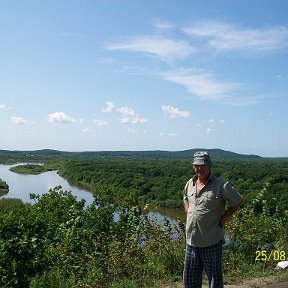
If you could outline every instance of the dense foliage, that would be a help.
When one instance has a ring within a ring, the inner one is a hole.
[[[160,222],[149,214],[148,202],[155,204],[178,207],[182,205],[182,188],[193,173],[191,162],[186,160],[152,159],[68,159],[44,164],[48,167],[57,166],[61,175],[69,179],[91,188],[95,201],[86,208],[83,200],[79,201],[70,193],[57,186],[44,195],[30,195],[36,202],[32,205],[26,205],[16,199],[0,199],[0,287],[20,288],[90,288],[94,287],[121,288],[160,287],[155,283],[169,279],[180,280],[182,274],[185,242],[184,235],[184,224],[180,220],[172,224],[165,220]],[[255,261],[255,254],[267,242],[271,251],[284,251],[288,256],[288,243],[287,226],[288,222],[287,183],[288,160],[244,159],[242,160],[218,160],[213,162],[213,170],[215,174],[229,180],[244,197],[246,202],[225,229],[231,240],[224,249],[224,276],[227,282],[230,276],[250,275],[251,271],[263,271],[263,268],[275,267],[276,259],[264,262]],[[147,204],[139,207],[139,199]]]
[[[7,183],[1,179],[0,180],[0,196],[7,194],[9,191],[9,187]]]
[[[79,183],[88,187],[93,191],[94,187],[98,185],[112,185],[116,187],[122,188],[127,191],[136,190],[138,195],[139,200],[144,202],[172,208],[182,208],[182,190],[187,180],[192,177],[194,171],[192,167],[191,161],[185,160],[158,159],[154,160],[118,158],[114,159],[100,158],[80,160],[82,159],[64,161],[59,170],[60,175],[74,182]],[[213,161],[213,173],[231,182],[234,187],[243,195],[247,204],[251,204],[256,195],[261,191],[264,184],[268,182],[269,184],[265,192],[270,213],[273,214],[277,211],[282,212],[288,209],[288,160],[272,159],[249,159],[233,160],[217,160]]]
[[[183,249],[177,249],[179,243],[183,241],[183,234],[178,231],[177,241],[171,239],[172,228],[167,221],[164,226],[149,220],[146,212],[133,204],[135,198],[131,195],[126,197],[122,192],[122,203],[115,204],[110,195],[116,194],[113,188],[105,187],[99,188],[99,197],[95,197],[95,202],[84,210],[84,201],[78,201],[70,192],[62,191],[60,186],[41,196],[30,195],[36,201],[34,205],[18,207],[11,205],[0,211],[0,287],[50,287],[81,287],[81,284],[92,285],[91,287],[112,287],[113,283],[132,281],[139,284],[154,280],[169,275],[177,275],[181,273],[183,257]]]
[[[6,209],[0,209],[0,287],[18,288],[66,288],[96,287],[123,288],[158,287],[156,281],[168,279],[180,280],[182,275],[185,242],[184,237],[184,225],[180,222],[172,224],[165,220],[160,223],[148,216],[147,205],[141,210],[138,206],[134,206],[135,195],[128,195],[123,191],[116,190],[112,187],[100,187],[94,203],[84,209],[84,201],[77,201],[71,193],[63,191],[58,187],[41,196],[30,195],[36,201],[34,205],[21,204],[17,201],[9,204],[7,199],[0,200],[1,207]],[[260,192],[257,209],[253,206],[243,208],[226,228],[232,242],[224,249],[224,278],[247,275],[257,269],[261,271],[266,263],[255,263],[255,252],[261,249],[264,243],[271,243],[272,250],[288,252],[287,225],[288,215],[269,216],[264,212],[260,213],[256,211],[260,207],[265,212],[265,202]],[[113,198],[120,192],[121,203],[115,204]],[[272,258],[269,264],[275,267],[276,260]]]

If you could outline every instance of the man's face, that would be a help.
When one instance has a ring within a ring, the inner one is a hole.
[[[194,169],[196,174],[198,177],[199,178],[207,178],[209,176],[211,171],[211,167],[208,165],[194,165]]]

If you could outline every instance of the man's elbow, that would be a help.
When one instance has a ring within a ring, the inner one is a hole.
[[[239,202],[232,206],[232,208],[236,209],[237,210],[243,205],[244,201],[243,197]]]

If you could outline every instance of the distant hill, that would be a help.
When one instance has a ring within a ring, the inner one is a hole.
[[[195,148],[187,150],[179,151],[164,151],[160,150],[142,151],[96,151],[74,152],[69,152],[47,149],[38,150],[32,151],[20,151],[0,150],[0,157],[6,158],[13,157],[11,158],[27,159],[31,160],[32,159],[60,157],[114,157],[137,158],[169,158],[192,159],[193,155],[196,151],[203,150],[208,151],[212,159],[223,159],[258,158],[262,158],[257,155],[252,155],[240,154],[233,152],[220,149],[215,149]]]

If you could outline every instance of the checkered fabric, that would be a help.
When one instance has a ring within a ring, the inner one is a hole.
[[[185,288],[202,288],[202,275],[204,270],[208,277],[209,283],[209,288],[223,288],[222,265],[222,247],[223,241],[221,241],[214,245],[207,247],[194,247],[187,244],[186,246],[186,250],[184,268],[183,276]]]

